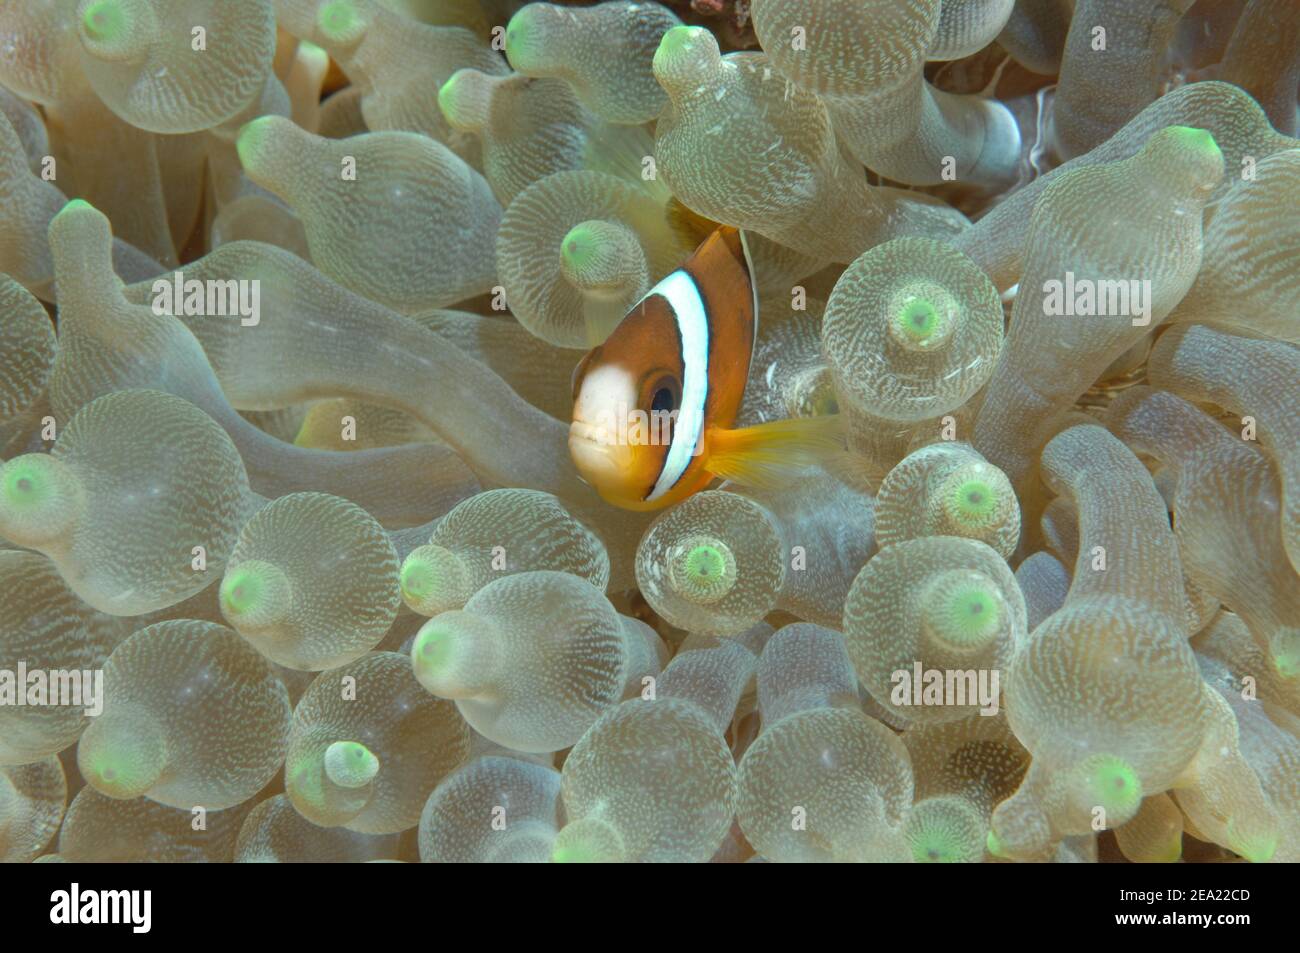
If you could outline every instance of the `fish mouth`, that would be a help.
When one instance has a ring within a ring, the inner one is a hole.
[[[632,466],[632,448],[611,439],[608,428],[591,424],[580,420],[574,420],[570,426],[568,442],[570,454],[580,474],[586,481],[599,488],[619,486],[624,482]]]
[[[571,447],[576,443],[591,444],[601,448],[613,449],[616,443],[611,437],[607,427],[595,425],[579,419],[575,419],[571,422],[569,434],[569,442]]]

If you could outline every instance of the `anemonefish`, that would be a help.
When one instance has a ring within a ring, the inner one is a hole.
[[[716,477],[757,485],[777,485],[838,446],[838,422],[834,417],[796,418],[733,430],[749,374],[757,329],[758,297],[746,237],[735,228],[722,226],[712,233],[681,267],[669,274],[632,307],[605,342],[586,355],[574,372],[574,412],[569,434],[569,450],[581,477],[609,502],[626,509],[647,510],[669,506],[706,487]]]

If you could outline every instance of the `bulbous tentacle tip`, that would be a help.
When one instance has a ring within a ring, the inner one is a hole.
[[[158,25],[153,6],[146,0],[83,0],[78,9],[77,32],[83,48],[91,57],[112,62],[131,61],[143,57],[156,34]]]
[[[1300,629],[1287,627],[1273,634],[1270,640],[1272,661],[1277,672],[1282,678],[1289,680],[1300,680]]]
[[[985,820],[973,806],[957,797],[936,797],[917,802],[909,816],[904,832],[913,860],[918,863],[974,863],[981,861],[986,845],[988,832]]]
[[[1251,863],[1266,863],[1273,859],[1277,849],[1279,840],[1277,827],[1272,818],[1266,820],[1259,818],[1229,817],[1226,828],[1229,848]]]
[[[281,129],[289,121],[273,115],[267,115],[252,120],[241,126],[236,135],[236,150],[241,163],[246,171],[252,172],[263,157],[268,144]]]
[[[930,583],[922,600],[922,615],[928,634],[950,650],[976,650],[990,643],[1004,627],[1006,607],[997,583],[980,572],[972,570],[952,570],[941,574]]]
[[[108,712],[91,722],[79,741],[77,755],[78,768],[88,783],[105,795],[118,799],[129,799],[142,796],[154,786],[162,775],[168,758],[165,741],[155,721],[143,712]]]
[[[549,57],[547,48],[548,20],[553,12],[543,4],[529,4],[517,11],[507,23],[504,38],[503,50],[509,63],[516,71],[527,74],[540,67]]]
[[[329,0],[318,7],[316,19],[316,26],[323,40],[342,46],[349,46],[356,43],[365,32],[368,25],[363,9],[353,0]]]
[[[720,49],[711,31],[701,27],[678,25],[665,32],[653,57],[652,66],[655,76],[668,92],[691,76],[707,69],[721,59]]]
[[[892,340],[905,349],[919,352],[932,351],[943,347],[951,338],[957,322],[950,310],[924,297],[909,294],[898,306],[888,324],[888,331]]]
[[[262,560],[247,560],[227,569],[220,586],[218,597],[220,606],[225,617],[237,630],[250,631],[264,629],[286,620],[292,611],[293,587],[289,578],[279,566]]]
[[[585,818],[567,824],[557,835],[550,856],[551,863],[621,863],[627,858],[623,838],[615,827],[599,819]]]
[[[734,587],[738,579],[736,558],[731,549],[723,540],[710,537],[697,536],[685,539],[676,547],[669,566],[669,578],[674,589],[684,598],[698,604],[712,604],[724,598]]]
[[[492,621],[467,610],[452,610],[441,614],[423,624],[413,640],[410,654],[413,671],[417,680],[431,694],[445,698],[465,698],[477,695],[493,682],[497,674],[500,633]]]
[[[1126,759],[1110,754],[1100,754],[1089,757],[1076,769],[1072,784],[1071,795],[1076,805],[1091,814],[1100,808],[1107,828],[1117,827],[1134,816],[1141,805],[1143,794],[1143,785],[1135,767]]]
[[[420,614],[431,617],[446,611],[462,608],[472,594],[468,571],[460,557],[443,547],[431,543],[413,550],[403,562],[399,574],[399,581],[402,599],[409,608]]]
[[[38,547],[68,533],[82,515],[84,499],[80,481],[61,459],[48,454],[25,454],[0,465],[0,535],[20,545]]]
[[[331,782],[341,787],[352,789],[364,787],[376,777],[380,769],[380,760],[365,745],[354,741],[336,741],[327,748],[324,757],[324,771]]]

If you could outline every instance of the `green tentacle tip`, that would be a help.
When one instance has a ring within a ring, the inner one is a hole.
[[[346,41],[360,26],[360,18],[354,4],[349,0],[330,0],[319,8],[317,16],[317,26],[326,38],[341,42]]]
[[[412,659],[417,669],[425,673],[434,673],[443,668],[450,658],[454,637],[451,631],[426,624],[417,634],[412,646]]]
[[[271,116],[264,116],[250,121],[242,126],[239,130],[236,137],[236,151],[242,166],[247,170],[256,162],[257,153],[263,145],[268,131],[268,127],[273,121],[275,117]]]
[[[1141,782],[1133,766],[1121,758],[1109,755],[1099,755],[1088,760],[1084,767],[1089,793],[1094,803],[1102,807],[1114,822],[1119,817],[1131,817],[1143,798]]]
[[[690,550],[687,554],[685,562],[685,571],[695,578],[705,580],[722,574],[726,566],[726,560],[722,550],[715,546],[705,545],[698,545]]]
[[[980,479],[967,479],[952,490],[945,502],[948,513],[956,522],[967,523],[981,523],[997,510],[998,502],[997,493],[989,483]]]
[[[721,540],[702,537],[693,537],[682,542],[678,547],[670,563],[669,575],[674,588],[681,594],[699,603],[707,604],[721,599],[734,587],[737,577],[736,561],[731,549]]]
[[[256,573],[242,567],[225,576],[220,591],[220,597],[223,605],[228,611],[238,614],[246,613],[256,605],[262,596],[265,588],[262,580]]]
[[[622,837],[614,827],[606,822],[588,818],[572,822],[561,829],[555,839],[550,858],[553,863],[615,863],[623,860],[625,851]]]
[[[908,350],[921,351],[934,350],[944,345],[950,339],[953,329],[953,323],[948,315],[927,298],[915,295],[904,298],[896,309],[889,324],[889,332],[893,340]]]
[[[1265,863],[1272,859],[1279,841],[1275,830],[1263,832],[1245,833],[1236,818],[1229,818],[1226,826],[1230,849],[1251,863]]]
[[[986,644],[998,634],[1003,620],[1003,608],[1000,593],[982,574],[972,571],[957,571],[945,573],[935,580],[922,611],[924,620],[934,638],[953,649],[974,649]]]
[[[904,832],[915,863],[974,863],[981,859],[986,841],[985,835],[986,829],[981,817],[972,807],[956,798],[942,797],[925,800],[915,805]]]
[[[115,750],[99,750],[93,754],[87,767],[96,783],[98,789],[109,795],[128,798],[138,796],[149,789],[156,777],[149,776],[157,773],[144,770],[144,766],[127,751]]]
[[[456,90],[460,83],[460,77],[463,70],[458,70],[442,84],[437,93],[437,103],[442,114],[449,122],[453,121],[456,113],[456,98],[458,94]]]
[[[348,741],[336,741],[327,748],[324,757],[324,767],[327,778],[338,786],[353,789],[363,787],[371,782],[377,774],[380,766],[378,758],[366,747],[358,742]]]
[[[0,489],[3,494],[5,504],[16,508],[29,509],[37,507],[51,499],[56,494],[51,476],[39,462],[19,458],[3,468]]]
[[[219,592],[219,602],[227,617],[252,624],[270,622],[282,615],[291,599],[290,584],[282,571],[272,564],[258,560],[248,560],[228,569],[222,580]]]
[[[567,265],[574,271],[582,271],[590,266],[599,249],[600,239],[590,224],[582,223],[570,229],[561,242],[561,255]]]
[[[422,600],[432,594],[437,585],[437,574],[433,566],[429,561],[419,558],[408,558],[402,565],[399,578],[402,595],[409,599]]]
[[[1274,666],[1280,676],[1286,679],[1291,679],[1300,675],[1300,633],[1291,630],[1286,633],[1287,637],[1275,641],[1275,647],[1278,641],[1283,643],[1281,647],[1276,648],[1272,654]]]
[[[427,544],[414,549],[403,562],[399,574],[399,584],[403,600],[414,611],[430,617],[447,610],[463,606],[471,594],[471,586],[464,565],[457,555],[436,544]]]
[[[932,336],[939,323],[939,316],[933,305],[922,299],[914,299],[903,307],[896,319],[901,332],[916,340],[923,340]]]
[[[119,798],[133,798],[144,794],[161,777],[165,764],[165,745],[157,725],[149,717],[136,714],[124,714],[121,721],[94,721],[83,735],[78,750],[78,766],[84,776],[106,795]]]
[[[90,210],[95,211],[95,207],[83,199],[77,198],[69,201],[56,213],[55,218],[61,217],[65,214],[85,210]]]
[[[118,0],[98,0],[85,8],[82,21],[86,34],[95,40],[110,41],[120,37],[126,29],[126,17]]]
[[[1212,155],[1222,153],[1212,133],[1207,130],[1188,126],[1173,126],[1169,128],[1168,134],[1186,148],[1190,150],[1201,151]]]
[[[510,20],[507,24],[504,41],[504,51],[508,59],[512,61],[519,52],[520,44],[526,41],[528,31],[524,22],[525,16],[524,10],[520,10]]]
[[[985,840],[985,848],[990,855],[1005,859],[1009,856],[1006,852],[1004,846],[994,831],[990,828]]]
[[[656,59],[660,56],[670,57],[688,49],[696,38],[701,34],[707,32],[704,28],[685,25],[677,25],[665,32],[656,53]]]

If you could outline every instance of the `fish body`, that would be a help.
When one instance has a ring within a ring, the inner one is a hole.
[[[826,444],[826,418],[774,422],[740,430],[732,429],[742,404],[757,332],[758,301],[751,260],[744,236],[735,228],[722,226],[712,233],[682,266],[661,280],[633,307],[606,340],[587,355],[575,370],[573,419],[569,437],[570,452],[580,474],[607,501],[626,509],[645,510],[669,506],[700,490],[718,476],[750,483],[772,482],[790,464],[806,463],[810,436]]]

